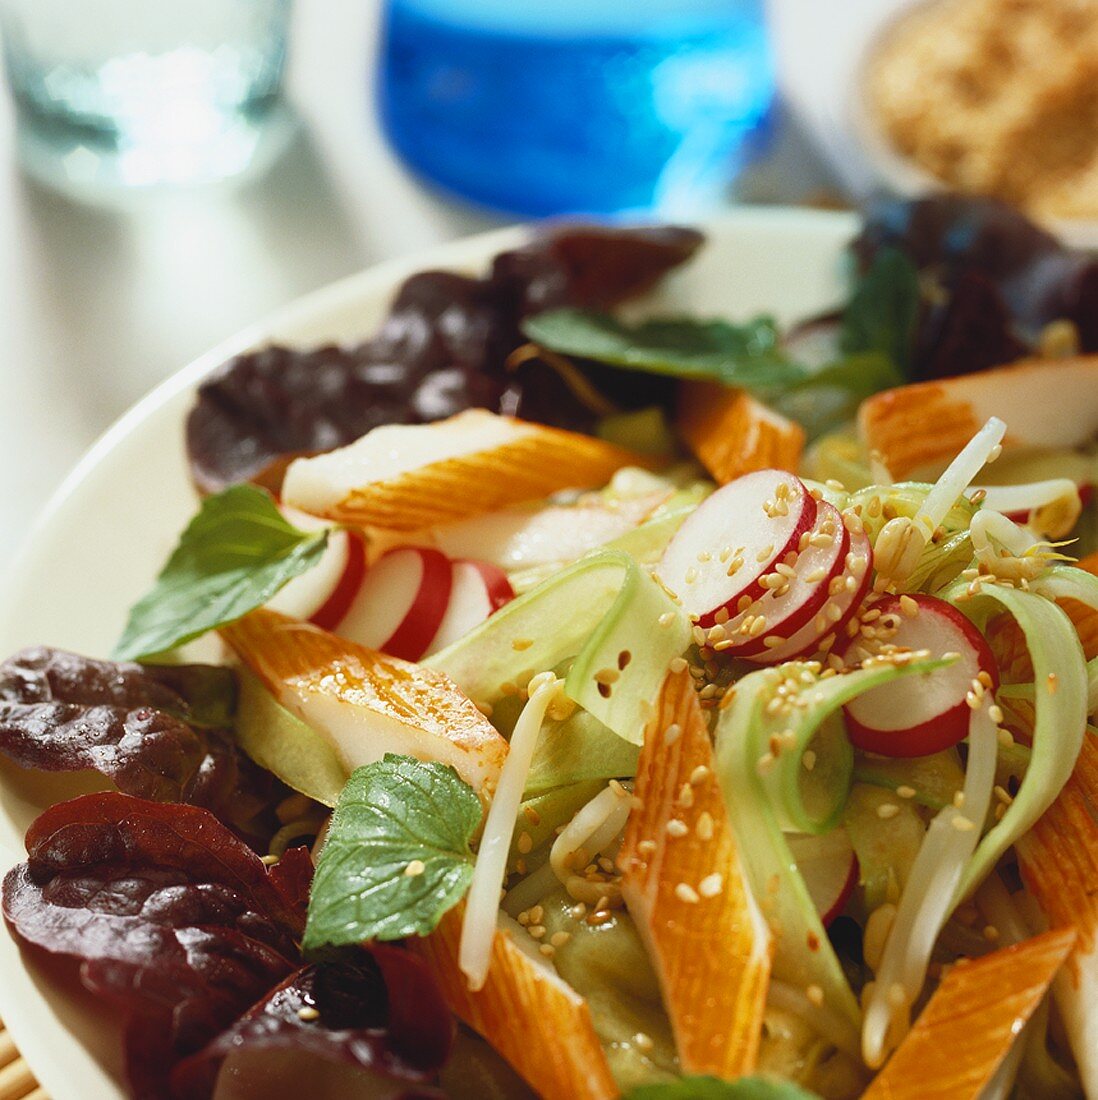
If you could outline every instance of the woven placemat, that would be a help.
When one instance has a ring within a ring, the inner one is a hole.
[[[21,1056],[11,1037],[0,1019],[0,1100],[49,1100],[48,1095],[44,1089],[39,1086],[27,1064]]]

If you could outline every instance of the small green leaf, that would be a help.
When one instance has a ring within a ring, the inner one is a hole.
[[[887,355],[901,372],[906,372],[910,365],[920,300],[920,293],[917,270],[904,253],[893,247],[884,247],[877,253],[868,271],[857,279],[851,297],[843,314],[840,347],[847,354],[876,351]]]
[[[285,584],[317,563],[327,544],[328,531],[302,532],[285,520],[267,493],[241,484],[206,499],[186,529],[152,589],[131,610],[125,630],[112,655],[117,659],[131,659],[162,653],[243,616],[270,600]]]
[[[704,321],[685,317],[651,320],[633,326],[602,313],[568,308],[541,313],[524,321],[523,332],[533,342],[554,352],[646,372],[714,381],[764,394],[804,379],[807,371],[784,356],[778,347],[778,333],[771,318],[760,317],[739,326],[723,321]]]
[[[333,815],[329,835],[319,857],[313,883],[303,947],[308,954],[372,940],[393,940],[431,933],[443,915],[464,896],[472,876],[474,859],[469,844],[481,820],[481,805],[475,793],[450,766],[387,753],[382,761],[356,769],[345,786]],[[419,873],[406,873],[413,860],[423,864]]]
[[[854,416],[861,401],[874,393],[903,383],[903,377],[890,357],[879,351],[867,351],[847,355],[827,364],[802,381],[769,398],[768,402],[774,409],[803,426],[810,441],[834,429]]]
[[[673,1082],[634,1087],[626,1094],[623,1100],[818,1100],[815,1094],[807,1091],[793,1083],[774,1078],[757,1076],[745,1077],[729,1082],[710,1076],[687,1076]]]

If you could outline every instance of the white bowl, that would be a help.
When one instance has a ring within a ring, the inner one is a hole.
[[[495,253],[525,237],[524,229],[507,229],[459,241],[407,259],[383,264],[308,296],[197,359],[131,409],[92,448],[49,503],[0,589],[0,658],[30,644],[48,644],[99,656],[108,654],[121,628],[128,607],[149,585],[196,505],[196,497],[188,479],[182,429],[196,386],[205,375],[234,354],[274,340],[298,344],[362,339],[376,329],[398,284],[411,272],[438,267],[480,272]],[[858,227],[854,216],[805,210],[757,208],[731,213],[704,226],[710,240],[694,261],[668,279],[644,304],[652,310],[694,312],[738,320],[763,311],[786,323],[833,305],[843,294],[843,249]],[[11,936],[0,930],[0,1017],[53,1100],[121,1100],[117,1035],[99,1026],[87,1006],[64,996],[25,967]],[[22,838],[28,824],[47,805],[73,792],[69,778],[19,772],[6,762],[0,764],[0,872],[22,858]]]

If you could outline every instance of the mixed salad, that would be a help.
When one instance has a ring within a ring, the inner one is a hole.
[[[292,1096],[743,1098],[1098,1097],[1098,734],[1098,566],[1089,501],[1098,418],[1098,265],[990,202],[948,197],[872,209],[851,251],[849,300],[783,334],[766,316],[735,323],[684,316],[631,321],[615,310],[704,247],[694,230],[559,227],[498,258],[483,279],[430,271],[406,282],[378,336],[356,347],[266,348],[233,360],[201,387],[187,425],[188,457],[202,501],[151,591],[133,607],[111,660],[33,647],[0,664],[0,748],[5,768],[100,773],[100,789],[47,807],[26,834],[27,859],[3,881],[3,915],[29,961],[124,1025],[125,1074],[133,1097]],[[198,639],[222,661],[193,663]]]

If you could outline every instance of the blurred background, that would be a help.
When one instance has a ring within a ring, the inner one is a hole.
[[[997,175],[991,137],[966,160],[957,136],[926,125],[939,112],[926,87],[950,96],[967,131],[994,134],[971,111],[995,98],[1014,75],[1056,70],[1058,108],[1079,84],[1078,132],[1050,127],[1037,106],[1010,125],[1032,129],[1028,155],[1098,178],[1091,161],[1098,125],[1096,0],[950,0],[950,20],[970,35],[966,53],[930,3],[908,20],[906,0],[523,0],[194,0],[174,6],[127,0],[0,0],[7,89],[0,99],[0,467],[7,472],[0,498],[0,568],[7,562],[34,515],[82,452],[131,403],[193,357],[299,295],[365,266],[476,231],[532,217],[574,213],[691,220],[738,202],[849,204],[882,187],[914,192],[941,178],[1024,202],[1034,181]],[[1094,216],[1070,207],[1077,185],[1047,218]],[[1067,40],[1083,61],[1064,57]]]

